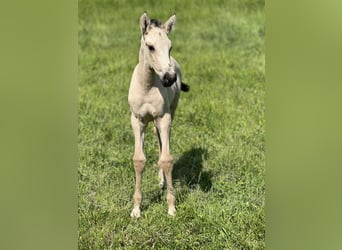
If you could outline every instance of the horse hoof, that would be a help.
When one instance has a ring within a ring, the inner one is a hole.
[[[141,216],[141,212],[139,208],[133,208],[133,209],[130,215],[132,218],[140,218]]]
[[[173,207],[169,207],[168,211],[168,215],[173,216],[175,216],[176,209]]]

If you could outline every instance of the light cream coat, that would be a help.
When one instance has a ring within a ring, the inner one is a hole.
[[[133,73],[129,90],[128,100],[132,114],[131,115],[131,123],[135,139],[135,143],[133,160],[136,176],[135,192],[133,197],[134,205],[131,215],[133,217],[141,217],[141,212],[140,207],[142,198],[141,189],[141,180],[146,160],[143,148],[144,142],[144,135],[147,124],[151,121],[154,121],[155,129],[159,143],[159,159],[158,164],[159,168],[160,186],[164,187],[166,181],[167,192],[168,214],[175,215],[175,197],[173,189],[172,180],[173,157],[171,156],[169,146],[171,125],[178,102],[181,88],[185,85],[181,80],[181,73],[179,64],[170,56],[171,42],[168,37],[176,20],[176,15],[171,16],[167,22],[163,24],[156,20],[150,20],[145,12],[140,19],[140,26],[142,35],[139,56],[139,62],[136,66]]]

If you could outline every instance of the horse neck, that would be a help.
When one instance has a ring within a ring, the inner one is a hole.
[[[145,56],[145,51],[143,41],[142,41],[139,53],[139,63],[138,63],[140,83],[145,88],[149,89],[153,86],[155,79],[156,75],[154,71],[151,67]]]

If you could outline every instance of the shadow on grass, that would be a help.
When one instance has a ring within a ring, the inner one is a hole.
[[[212,187],[212,180],[211,182],[212,175],[211,171],[203,171],[203,161],[206,160],[208,153],[206,149],[202,148],[193,148],[186,152],[174,163],[173,170],[173,181],[175,185],[177,202],[181,203],[185,198],[190,190],[200,188],[204,192],[208,192]],[[149,196],[151,195],[150,203],[158,203],[163,202],[165,198],[166,190],[164,189],[160,189],[156,191],[158,192],[152,191],[151,194],[146,194]],[[143,209],[148,209],[149,203],[143,205]]]
[[[173,178],[175,182],[179,181],[182,188],[194,189],[198,187],[203,191],[207,192],[211,189],[212,185],[211,176],[212,178],[212,173],[209,171],[203,171],[203,161],[207,159],[208,151],[204,148],[193,148],[186,152],[175,162],[173,170]]]

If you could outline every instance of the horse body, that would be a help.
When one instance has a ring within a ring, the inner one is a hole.
[[[145,12],[140,19],[140,26],[142,35],[141,44],[139,55],[139,62],[135,68],[132,76],[129,91],[128,100],[132,114],[131,115],[131,123],[135,139],[134,155],[133,159],[136,176],[136,181],[135,190],[133,198],[134,202],[134,207],[131,213],[131,217],[141,217],[140,207],[142,198],[141,189],[141,181],[146,159],[143,149],[144,141],[144,135],[146,127],[149,122],[153,121],[159,144],[159,159],[158,164],[159,168],[160,186],[163,187],[166,180],[167,192],[168,214],[173,216],[175,212],[175,198],[172,183],[172,175],[173,159],[170,153],[169,145],[171,125],[178,102],[181,90],[186,86],[181,80],[181,73],[179,64],[170,56],[171,42],[168,37],[169,32],[171,31],[176,19],[174,14],[164,25],[156,20],[150,20]]]

